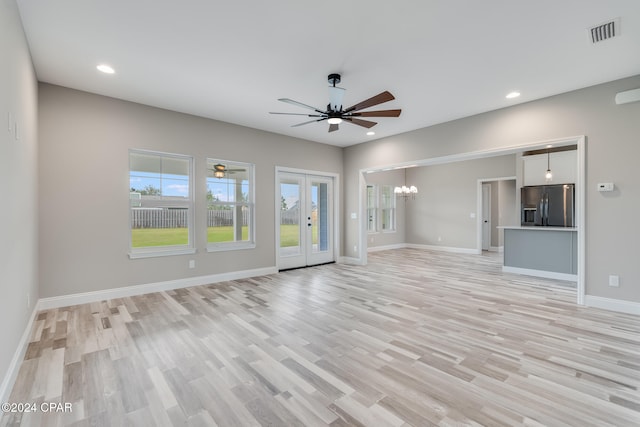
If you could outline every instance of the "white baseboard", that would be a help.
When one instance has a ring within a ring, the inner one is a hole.
[[[589,295],[585,295],[585,305],[589,307],[599,308],[619,312],[637,315],[640,315],[640,303],[597,296]]]
[[[401,249],[406,248],[408,247],[406,243],[401,243],[399,244],[384,245],[378,246],[368,247],[366,252],[374,252],[386,250]]]
[[[496,246],[492,246],[487,250],[490,252],[494,252],[503,253],[504,251],[504,246],[494,247]]]
[[[571,274],[555,272],[539,270],[514,267],[507,266],[503,266],[502,271],[506,273],[512,273],[532,276],[546,278],[569,281],[577,282],[577,274]]]
[[[476,249],[466,248],[451,247],[434,245],[414,244],[406,244],[406,248],[417,249],[423,249],[439,251],[454,253],[469,254],[479,254],[482,252]]]
[[[29,343],[32,328],[38,311],[38,304],[36,304],[31,314],[28,322],[24,330],[8,369],[0,387],[0,402],[4,403],[9,401],[10,394],[12,390],[17,377]]]
[[[109,299],[127,297],[149,293],[209,284],[218,282],[241,279],[278,273],[277,266],[261,268],[209,275],[138,285],[110,289],[98,291],[74,294],[40,299],[37,306],[37,310],[43,310],[101,301]]]
[[[340,256],[337,261],[339,264],[356,265],[364,265],[361,258],[349,257],[344,256]]]

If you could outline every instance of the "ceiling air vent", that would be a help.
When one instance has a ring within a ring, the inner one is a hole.
[[[590,38],[592,45],[603,41],[620,35],[620,20],[621,19],[617,18],[610,21],[597,26],[593,27],[588,30]]]

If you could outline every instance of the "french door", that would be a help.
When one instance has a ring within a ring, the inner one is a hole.
[[[277,235],[278,266],[280,270],[321,264],[334,261],[334,253],[333,178],[329,176],[324,176],[278,171],[276,202],[278,207],[277,222],[278,226]]]

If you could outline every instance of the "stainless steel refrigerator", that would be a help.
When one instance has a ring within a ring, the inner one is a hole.
[[[521,188],[521,226],[542,226],[571,227],[575,226],[575,184],[558,184],[560,185],[526,186]]]

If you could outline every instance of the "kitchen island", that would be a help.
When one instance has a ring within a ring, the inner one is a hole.
[[[503,271],[571,281],[577,281],[577,228],[573,227],[516,226],[497,227],[504,230],[504,256]]]

